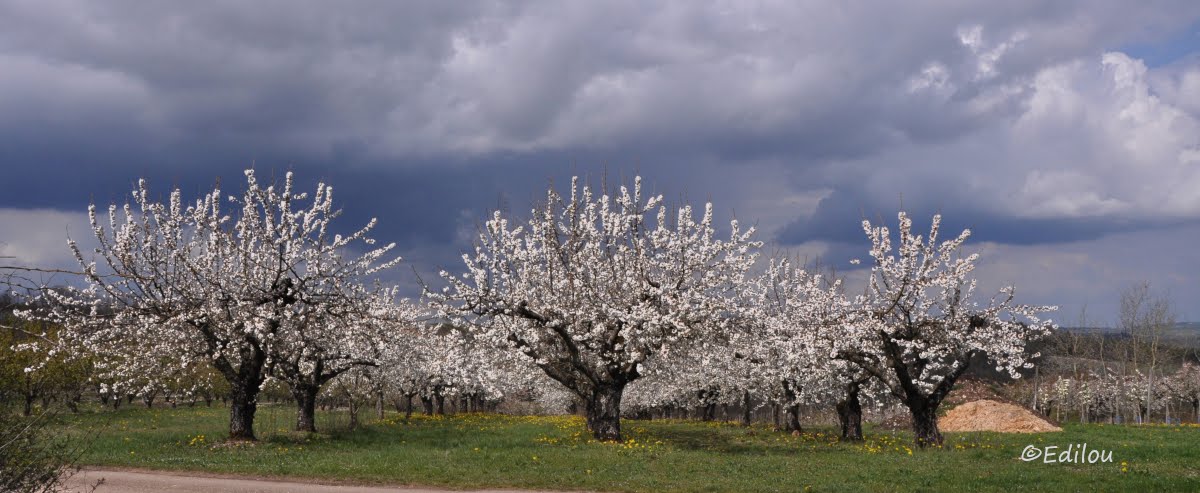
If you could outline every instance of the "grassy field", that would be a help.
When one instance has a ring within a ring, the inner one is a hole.
[[[221,441],[226,425],[225,408],[182,408],[89,413],[64,417],[71,432],[93,443],[82,461],[88,465],[199,471],[368,483],[432,485],[452,488],[495,487],[622,491],[1200,491],[1200,428],[1193,426],[1143,426],[1067,425],[1066,432],[1040,435],[948,434],[947,446],[940,450],[910,450],[911,434],[868,431],[868,440],[859,444],[838,443],[827,429],[794,436],[758,428],[750,430],[731,424],[681,421],[624,421],[627,442],[618,444],[590,442],[580,417],[518,417],[476,414],[444,417],[415,417],[406,423],[396,414],[352,432],[306,436],[288,434],[275,413],[260,410],[260,431],[268,437],[256,444],[228,445]],[[1082,464],[1050,464],[1018,460],[1025,446],[1085,444],[1090,448],[1112,451],[1112,463]]]

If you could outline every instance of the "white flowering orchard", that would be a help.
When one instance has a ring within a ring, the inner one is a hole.
[[[1015,304],[1011,286],[981,305],[975,298],[975,256],[960,253],[969,231],[939,243],[940,216],[934,216],[928,238],[913,234],[909,216],[900,212],[897,249],[889,229],[863,221],[873,262],[863,294],[848,298],[841,281],[774,258],[752,277],[761,244],[732,220],[727,235],[717,236],[712,207],[667,209],[661,195],[646,196],[640,177],[610,195],[572,179],[567,196],[551,188],[522,224],[497,211],[482,227],[473,251],[463,255],[463,273],[441,272],[445,288],[423,287],[428,306],[396,301],[397,288],[369,279],[400,261],[385,258],[394,246],[374,247],[369,235],[376,221],[345,236],[333,233],[332,188],[319,183],[313,196],[295,192],[290,172],[282,184],[264,186],[247,170],[245,191],[238,197],[222,195],[219,188],[186,205],[178,189],[164,202],[155,201],[142,181],[126,204],[88,212],[98,248],[86,253],[70,241],[84,280],[78,287],[41,288],[42,299],[23,315],[59,326],[60,351],[73,348],[97,355],[94,379],[116,392],[175,396],[199,391],[185,388],[215,370],[229,384],[231,439],[252,439],[258,391],[269,377],[287,384],[298,406],[297,430],[315,432],[315,403],[326,383],[339,382],[336,391],[355,398],[397,396],[397,403],[419,395],[429,411],[435,399],[458,398],[462,409],[515,394],[536,397],[550,407],[569,407],[561,388],[543,389],[552,378],[586,406],[587,426],[598,440],[619,440],[622,397],[629,383],[633,406],[644,412],[690,406],[704,407],[709,418],[718,404],[739,406],[747,423],[754,405],[772,404],[786,413],[788,429],[798,429],[801,405],[836,405],[845,439],[861,439],[861,396],[876,403],[885,391],[909,408],[919,445],[941,444],[935,412],[973,358],[981,357],[1014,376],[1031,363],[1026,344],[1055,328],[1038,315],[1053,308]],[[1193,386],[1172,391],[1197,403]]]

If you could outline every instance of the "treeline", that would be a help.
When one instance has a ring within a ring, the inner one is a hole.
[[[1017,388],[1031,406],[1058,419],[1085,422],[1127,423],[1200,421],[1200,347],[1196,343],[1200,333],[1189,336],[1174,333],[1177,324],[1170,300],[1166,296],[1156,294],[1148,283],[1138,283],[1122,292],[1118,325],[1113,329],[1091,329],[1085,314],[1080,316],[1079,327],[1060,330],[1037,344],[1042,355],[1034,372]]]
[[[60,328],[44,321],[30,321],[15,314],[33,307],[8,294],[0,293],[0,413],[33,417],[45,410],[79,412],[82,405],[116,410],[126,406],[162,407],[229,406],[230,389],[227,382],[212,365],[202,361],[169,371],[171,375],[117,375],[101,369],[98,364],[107,356],[78,350],[64,351],[55,343]],[[537,392],[530,383],[507,396],[467,382],[451,369],[438,367],[435,361],[448,359],[448,353],[462,350],[441,340],[450,341],[449,326],[428,327],[428,343],[406,356],[407,364],[378,368],[361,368],[335,379],[316,396],[312,407],[326,412],[347,411],[347,428],[356,428],[362,410],[369,409],[380,419],[387,408],[403,414],[406,419],[417,413],[429,416],[471,412],[493,412],[502,408],[525,413],[558,412],[566,409],[565,399],[553,392]],[[276,405],[290,405],[294,396],[287,384],[276,379],[267,379],[262,386],[258,400]],[[120,363],[102,362],[111,368]]]

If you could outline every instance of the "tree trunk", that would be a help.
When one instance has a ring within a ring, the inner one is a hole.
[[[785,431],[792,432],[802,432],[802,428],[799,421],[799,405],[795,401],[797,396],[790,381],[784,380],[782,384],[786,401],[785,412],[786,410]]]
[[[296,403],[297,407],[297,420],[295,426],[295,431],[312,433],[316,433],[315,422],[316,403],[319,390],[319,386],[299,384],[295,384],[291,386],[291,392]]]
[[[241,348],[237,367],[224,356],[218,356],[210,362],[222,374],[230,388],[228,395],[230,409],[229,440],[234,441],[238,440],[255,441],[254,420],[257,409],[257,397],[265,379],[267,355],[252,338],[248,337],[249,346]],[[210,348],[217,343],[214,338],[210,341]]]
[[[741,424],[744,426],[751,426],[751,414],[752,410],[751,405],[751,394],[746,390],[743,394],[741,414]]]
[[[358,428],[359,423],[358,414],[361,406],[357,400],[352,396],[348,396],[349,423],[348,425],[350,430],[354,430]]]
[[[1147,386],[1145,400],[1145,405],[1146,409],[1145,416],[1145,421],[1147,424],[1151,422],[1151,414],[1154,403],[1153,397],[1154,381],[1154,361],[1152,357],[1150,368],[1149,368],[1147,376]]]
[[[256,439],[253,429],[254,419],[257,409],[257,396],[259,388],[259,384],[249,385],[235,385],[231,391],[229,440],[240,440],[255,441]]]
[[[35,401],[36,396],[27,393],[24,397],[23,416],[28,417],[32,415],[33,405]]]
[[[1040,374],[1039,372],[1040,366],[1035,366],[1035,372],[1033,382],[1033,390],[1031,400],[1031,408],[1035,411],[1039,411],[1038,401],[1037,397],[1038,397],[1040,381]]]
[[[414,408],[412,398],[413,400],[413,394],[405,394],[405,403],[406,401],[405,410],[405,421],[407,421],[411,418]]]
[[[423,414],[427,416],[432,416],[434,413],[434,408],[433,399],[425,396],[421,396],[420,399],[422,403],[423,410]]]
[[[602,441],[622,441],[620,426],[620,404],[623,392],[624,384],[612,384],[596,388],[592,393],[586,404],[586,418],[588,429],[592,432],[595,439]]]
[[[922,448],[933,446],[940,446],[944,443],[944,438],[938,429],[938,418],[936,413],[937,407],[932,406],[925,402],[910,402],[909,408],[912,419],[914,433],[917,445]]]
[[[376,393],[376,418],[381,421],[385,418],[384,401],[384,395],[382,391]]]
[[[858,382],[852,382],[847,387],[847,392],[844,400],[836,404],[841,430],[841,439],[844,441],[863,441],[862,422],[862,413],[860,401],[860,388]]]
[[[434,400],[436,403],[436,413],[439,415],[445,415],[445,397],[440,393],[434,394]]]
[[[800,404],[791,404],[786,407],[786,414],[785,431],[792,432],[803,432],[803,430],[799,420],[800,408]]]

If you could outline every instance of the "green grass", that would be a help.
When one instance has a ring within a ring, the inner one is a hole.
[[[623,421],[627,443],[592,443],[578,417],[517,417],[477,414],[446,417],[417,417],[407,423],[391,412],[386,419],[353,432],[307,436],[280,433],[288,421],[261,409],[259,431],[272,433],[258,444],[232,445],[222,443],[227,421],[225,408],[207,409],[132,409],[68,416],[72,433],[89,436],[93,444],[81,461],[88,465],[200,471],[369,483],[430,485],[455,488],[500,487],[618,491],[969,491],[1200,491],[1200,428],[1193,426],[1137,426],[1067,425],[1065,432],[1033,435],[947,434],[947,447],[941,450],[910,451],[911,434],[869,431],[866,443],[839,444],[827,429],[796,437],[757,427],[751,432],[733,424],[678,421]],[[1025,445],[1067,445],[1077,443],[1112,451],[1112,464],[1049,464],[1017,460]]]

